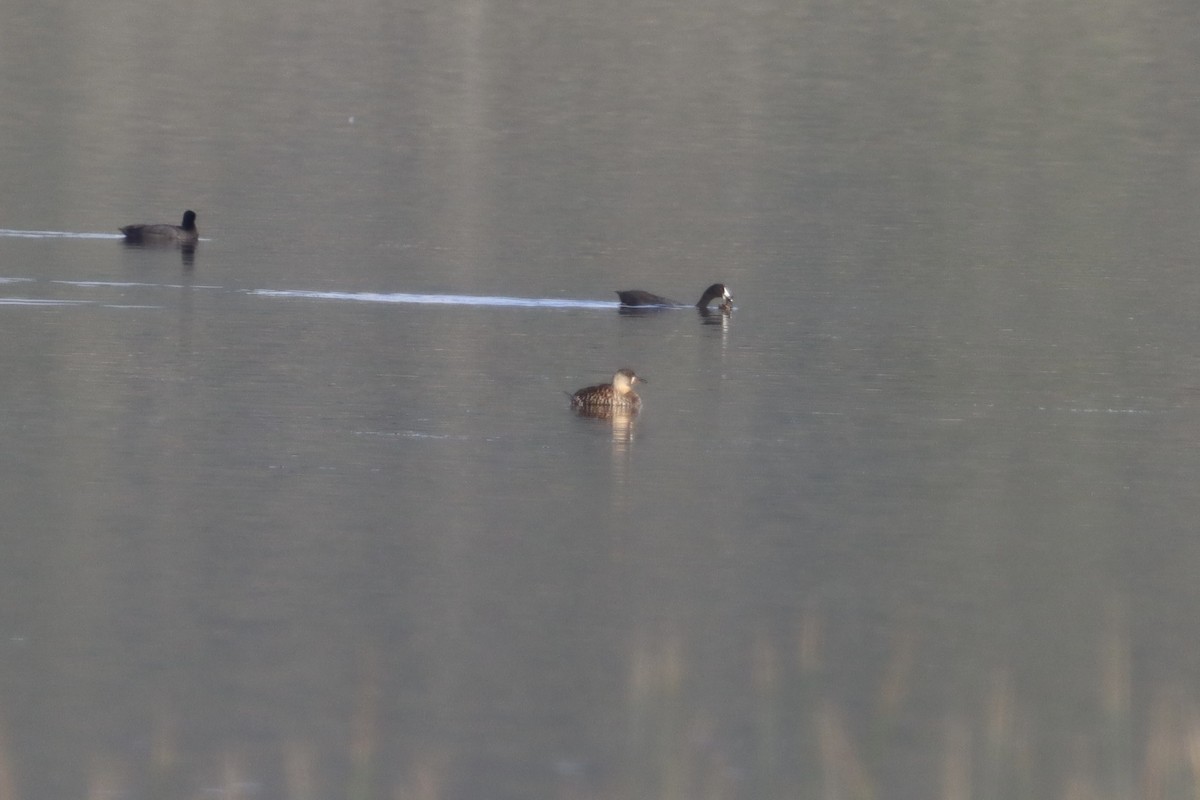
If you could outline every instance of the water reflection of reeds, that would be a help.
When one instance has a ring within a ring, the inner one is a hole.
[[[849,697],[825,650],[826,621],[808,613],[789,634],[759,630],[748,638],[744,679],[732,702],[702,689],[704,665],[695,655],[698,644],[676,629],[645,631],[630,645],[621,710],[601,717],[620,724],[604,736],[622,744],[592,762],[562,768],[549,796],[582,800],[817,798],[821,800],[871,800],[892,797],[899,781],[910,797],[923,779],[924,796],[946,800],[1043,797],[1078,800],[1194,798],[1200,796],[1200,713],[1193,685],[1164,683],[1135,694],[1127,615],[1122,604],[1113,603],[1098,643],[1094,707],[1077,710],[1084,723],[1071,730],[1054,729],[1038,702],[1023,694],[1011,668],[992,667],[977,695],[940,709],[920,707],[919,667],[925,654],[917,626],[909,620],[897,624],[867,697]],[[396,761],[398,736],[413,742],[413,730],[389,731],[385,708],[388,679],[378,659],[367,656],[346,716],[348,740],[340,752],[321,752],[311,741],[291,736],[276,744],[272,764],[264,767],[261,742],[249,749],[234,743],[209,755],[209,764],[184,751],[177,734],[178,718],[163,709],[143,763],[102,753],[90,758],[86,795],[90,798],[134,797],[319,798],[438,800],[462,795],[465,783],[455,766],[474,763],[474,752],[455,753],[454,740],[422,743],[403,761]],[[22,771],[10,733],[0,718],[0,800],[22,800]],[[261,774],[275,770],[279,785],[267,789]],[[530,754],[531,763],[552,764],[554,754]],[[1135,711],[1132,698],[1145,694],[1145,708]]]
[[[678,636],[641,644],[632,659],[629,718],[637,721],[630,732],[632,780],[613,796],[671,798],[811,797],[867,800],[895,796],[889,780],[902,753],[913,749],[914,684],[921,655],[919,638],[910,623],[898,625],[866,719],[852,715],[858,698],[839,701],[822,656],[822,619],[811,614],[801,622],[792,653],[777,638],[761,633],[754,638],[748,677],[754,697],[751,756],[736,768],[727,749],[718,744],[721,725],[698,706],[688,688],[690,663]],[[979,697],[941,712],[940,733],[928,729],[918,747],[940,752],[940,763],[927,787],[928,796],[954,800],[973,798],[1194,798],[1200,796],[1200,714],[1192,695],[1179,686],[1156,688],[1138,737],[1131,697],[1130,642],[1122,609],[1110,610],[1099,652],[1100,680],[1095,692],[1096,730],[1071,734],[1067,758],[1057,758],[1058,748],[1038,746],[1055,739],[1061,732],[1039,728],[1039,707],[1021,696],[1009,668],[993,668]]]

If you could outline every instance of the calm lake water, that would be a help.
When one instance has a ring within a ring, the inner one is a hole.
[[[17,3],[0,28],[0,355],[3,359],[0,492],[0,797],[526,799],[1195,797],[1200,781],[1200,364],[1196,310],[1200,301],[1200,14],[1172,0],[989,4],[792,2],[520,2],[227,4],[216,0]],[[628,366],[648,378],[641,415],[601,421],[572,415],[565,394]],[[730,284],[733,314],[619,314],[614,289],[645,288],[691,302],[712,281]],[[195,252],[123,246],[115,228],[133,222],[174,222],[192,207],[204,238]]]

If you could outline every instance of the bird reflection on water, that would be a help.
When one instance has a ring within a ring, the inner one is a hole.
[[[126,225],[119,228],[127,246],[141,248],[179,248],[182,264],[186,269],[194,266],[196,248],[199,238],[195,212],[190,209],[184,212],[180,225],[162,223]]]
[[[633,389],[633,384],[649,382],[624,367],[616,372],[611,383],[589,386],[579,390],[570,396],[571,407],[578,416],[611,423],[613,443],[617,451],[624,451],[632,441],[634,424],[641,407],[641,399]]]

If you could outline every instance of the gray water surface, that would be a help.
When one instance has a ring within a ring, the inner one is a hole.
[[[1197,357],[1200,20],[1175,2],[945,5],[812,3],[351,3],[230,6],[208,0],[22,6],[0,29],[0,353],[0,510],[0,794],[5,797],[840,798],[1194,796],[1200,641],[1200,361]],[[648,378],[640,415],[601,420],[572,415],[565,394],[629,366]],[[715,280],[730,285],[734,312],[619,313],[614,290],[641,288],[689,301]],[[123,246],[115,229],[131,222],[171,222],[195,208],[203,238],[195,252]]]

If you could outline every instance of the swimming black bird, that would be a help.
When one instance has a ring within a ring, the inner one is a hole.
[[[687,307],[687,304],[677,302],[655,294],[641,290],[625,290],[616,292],[619,297],[621,305],[627,307]],[[706,289],[695,307],[702,309],[707,308],[712,301],[718,298],[722,300],[721,308],[732,306],[733,298],[726,286],[721,283],[714,283]]]
[[[186,210],[183,215],[181,225],[161,224],[136,224],[124,226],[118,229],[125,236],[126,243],[139,244],[164,244],[168,243],[191,244],[196,243],[199,237],[195,222],[197,214],[191,210]]]

